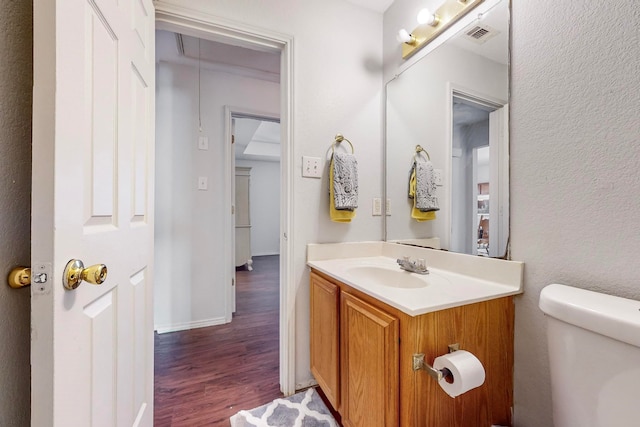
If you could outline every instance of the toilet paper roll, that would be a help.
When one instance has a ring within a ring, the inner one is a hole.
[[[468,351],[462,350],[458,350],[451,353],[437,357],[434,361],[433,366],[436,369],[441,370],[445,368],[449,370],[453,377],[453,382],[449,383],[445,377],[438,382],[440,386],[450,397],[456,397],[472,389],[480,386],[484,383],[485,377],[485,371],[483,365],[477,357]]]

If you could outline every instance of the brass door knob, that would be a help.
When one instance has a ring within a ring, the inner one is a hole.
[[[18,267],[13,269],[10,273],[8,277],[8,282],[10,287],[15,288],[20,288],[31,285],[31,272],[30,268],[26,267]]]
[[[63,285],[68,290],[72,290],[77,288],[83,280],[94,285],[99,285],[105,281],[107,276],[107,267],[103,264],[98,264],[85,268],[83,262],[76,259],[71,259],[66,266],[63,275]]]

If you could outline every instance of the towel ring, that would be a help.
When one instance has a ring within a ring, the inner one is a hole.
[[[352,154],[355,152],[354,147],[352,143],[346,138],[341,134],[339,133],[337,134],[336,134],[334,143],[332,145],[332,152],[336,151],[335,150],[336,144],[339,144],[344,141],[348,142],[351,148]]]
[[[424,153],[429,161],[430,161],[430,157],[427,151],[420,145],[416,145],[415,152],[416,150],[416,154],[414,156],[414,160],[417,160],[420,153]]]

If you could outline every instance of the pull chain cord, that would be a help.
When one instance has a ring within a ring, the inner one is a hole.
[[[198,114],[199,128],[199,132],[202,133],[201,107],[201,39],[198,39]]]

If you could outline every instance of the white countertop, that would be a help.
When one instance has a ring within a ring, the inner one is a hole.
[[[410,315],[415,316],[444,309],[522,293],[522,279],[523,263],[512,261],[499,260],[430,249],[412,247],[384,242],[359,242],[335,244],[313,244],[308,246],[307,265],[329,276],[388,304]],[[410,256],[412,260],[419,258],[425,259],[429,268],[430,274],[422,275],[401,270],[395,260],[404,256]]]

